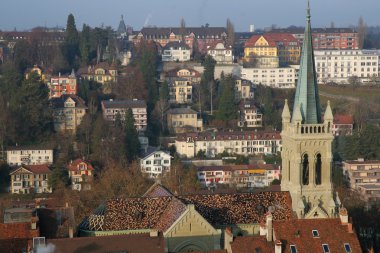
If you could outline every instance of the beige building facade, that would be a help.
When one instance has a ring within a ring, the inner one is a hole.
[[[198,119],[198,113],[195,111],[189,108],[177,108],[173,109],[170,109],[167,113],[167,124],[170,131],[176,133],[183,133],[189,131],[202,131],[203,127],[203,123],[202,118]]]

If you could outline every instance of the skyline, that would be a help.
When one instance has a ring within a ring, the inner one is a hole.
[[[0,17],[0,30],[10,31],[15,29],[19,31],[26,30],[39,26],[54,27],[65,27],[68,15],[72,13],[75,18],[77,29],[81,30],[84,23],[94,27],[104,25],[117,29],[122,14],[126,25],[132,26],[135,30],[139,30],[145,25],[149,25],[161,27],[179,26],[181,18],[185,20],[186,26],[191,27],[205,25],[207,22],[211,26],[225,26],[228,17],[235,26],[235,31],[249,31],[249,25],[253,24],[255,29],[269,27],[274,24],[280,27],[286,27],[291,25],[304,26],[307,1],[303,0],[280,1],[276,0],[269,0],[265,2],[258,1],[240,0],[232,6],[228,0],[195,0],[186,7],[183,2],[172,0],[159,1],[151,0],[145,0],[138,2],[133,2],[129,0],[110,0],[111,4],[105,5],[100,0],[81,0],[80,4],[74,0],[59,1],[55,0],[40,0],[38,5],[33,2],[22,0],[6,0],[2,5],[4,11]],[[368,25],[380,25],[376,15],[380,5],[380,1],[372,0],[357,1],[351,0],[315,0],[311,0],[311,14],[313,22],[313,27],[329,27],[332,21],[338,27],[345,27],[356,24],[361,15]],[[344,6],[344,12],[342,15],[342,6]],[[20,5],[24,6],[20,10]]]

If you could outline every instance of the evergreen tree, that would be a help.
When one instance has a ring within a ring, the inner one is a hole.
[[[89,62],[90,50],[90,28],[88,25],[84,24],[83,27],[80,37],[80,51],[81,63],[85,65],[87,65]]]
[[[227,121],[231,120],[236,119],[237,113],[237,109],[235,104],[234,87],[234,81],[231,75],[227,75],[222,81],[221,79],[221,90],[222,88],[221,96],[219,102],[218,111],[215,117],[219,120]]]
[[[159,93],[159,96],[160,100],[164,101],[168,101],[169,99],[169,89],[167,81],[164,81],[161,86]]]
[[[65,40],[62,46],[62,53],[70,68],[76,68],[76,57],[79,56],[79,37],[78,32],[76,28],[75,21],[73,14],[69,14],[67,21],[66,31],[66,35]]]
[[[207,55],[203,64],[204,68],[204,72],[202,75],[200,86],[200,91],[199,96],[197,99],[201,100],[199,101],[203,110],[206,110],[211,108],[211,91],[210,87],[213,88],[214,81],[214,77],[215,65],[216,63],[214,59],[209,55]]]
[[[125,119],[125,145],[126,155],[129,162],[131,162],[137,158],[140,152],[140,143],[138,137],[138,133],[135,126],[135,121],[132,110],[133,109],[129,108],[126,114]]]

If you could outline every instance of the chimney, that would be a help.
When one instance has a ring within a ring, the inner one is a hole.
[[[73,238],[73,233],[74,235],[73,229],[74,228],[70,226],[69,229],[69,238]]]
[[[66,209],[67,208],[69,207],[69,203],[67,201],[65,204]]]
[[[275,243],[275,253],[282,253],[282,242],[280,240],[276,240]]]
[[[267,233],[266,237],[268,242],[271,242],[273,239],[273,218],[271,212],[268,212],[267,216],[266,217],[266,221]]]
[[[261,223],[260,221],[260,236],[265,236],[267,233],[267,229],[266,224],[263,220]]]
[[[150,232],[150,236],[151,238],[156,237],[158,237],[158,231],[156,230],[151,230]]]
[[[227,227],[224,232],[224,249],[227,249],[227,252],[232,252],[231,248],[231,244],[233,241],[233,234],[231,230],[231,228]]]
[[[347,224],[348,222],[348,213],[346,208],[343,207],[339,209],[339,216],[342,224]]]

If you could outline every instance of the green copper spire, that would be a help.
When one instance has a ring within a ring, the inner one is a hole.
[[[312,42],[312,37],[310,21],[310,6],[308,0],[308,5],[306,19],[306,24],[303,43],[299,74],[295,97],[293,110],[293,114],[295,116],[297,105],[301,111],[302,119],[302,123],[306,124],[310,124],[321,123],[321,115],[317,81],[315,68],[314,57]]]

